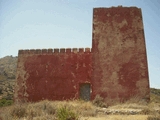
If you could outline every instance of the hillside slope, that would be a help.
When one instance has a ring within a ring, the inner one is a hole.
[[[14,87],[16,76],[17,61],[17,57],[7,56],[6,57],[0,58],[0,100],[1,98],[12,99],[13,97]]]
[[[15,79],[16,70],[17,64],[17,57],[7,56],[5,57],[0,59],[0,80]]]

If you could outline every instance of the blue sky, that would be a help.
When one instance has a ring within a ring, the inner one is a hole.
[[[68,48],[91,47],[92,35],[92,13],[94,7],[108,7],[121,5],[124,6],[136,6],[142,9],[143,19],[147,52],[149,72],[150,82],[150,87],[160,88],[160,0],[0,0],[0,58],[8,55],[17,56],[19,49],[27,49],[58,48]]]

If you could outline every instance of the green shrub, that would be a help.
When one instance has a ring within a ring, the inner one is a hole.
[[[0,100],[0,107],[12,105],[13,104],[13,100],[7,100],[3,98],[3,99]]]
[[[58,109],[56,114],[58,118],[58,120],[78,120],[78,114],[77,114],[69,109],[69,108],[66,107],[62,107]]]

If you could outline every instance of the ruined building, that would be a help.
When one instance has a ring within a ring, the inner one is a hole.
[[[132,7],[113,7],[109,8],[93,8],[93,20],[92,43],[92,49],[88,48],[58,49],[49,49],[23,50],[19,50],[18,58],[17,75],[17,83],[15,89],[15,101],[37,101],[45,99],[54,100],[77,99],[92,100],[98,95],[104,98],[105,101],[114,100],[125,100],[129,99],[133,97],[137,97],[144,100],[149,100],[149,82],[148,71],[145,42],[143,25],[142,20],[142,14],[140,8]]]

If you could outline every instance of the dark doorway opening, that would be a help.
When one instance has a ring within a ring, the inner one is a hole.
[[[91,100],[90,99],[90,83],[81,83],[80,86],[80,99],[87,101]]]

